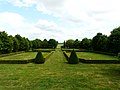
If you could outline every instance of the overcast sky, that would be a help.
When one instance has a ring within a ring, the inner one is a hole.
[[[86,37],[88,38],[92,38],[94,36],[99,32],[100,32],[106,35],[109,35],[112,30],[117,27],[120,26],[120,0],[0,0],[0,31],[5,31],[10,35],[20,34],[22,36],[29,38],[30,40],[38,38],[42,40],[46,38],[47,39],[53,38],[61,42],[68,39],[78,39],[80,40]]]

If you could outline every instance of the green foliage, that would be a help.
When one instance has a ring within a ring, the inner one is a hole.
[[[48,44],[49,46],[47,39],[44,39],[42,43],[42,48],[48,48]]]
[[[22,51],[23,47],[22,44],[23,40],[21,36],[17,34],[18,35],[15,35],[16,40],[17,38],[17,42],[16,42],[18,46],[19,44],[18,48],[19,46],[18,50],[21,51]]]
[[[70,39],[66,41],[66,47],[69,48],[73,48],[74,40]]]
[[[64,49],[66,46],[66,42],[64,40],[63,47]]]
[[[3,44],[0,38],[0,52],[2,50]]]
[[[97,34],[94,38],[93,36],[92,42],[92,46],[93,50],[98,51],[107,51],[107,39],[108,39],[106,35],[102,35],[102,33],[97,33]]]
[[[70,57],[68,61],[69,64],[77,64],[79,61],[75,51],[73,50],[71,53]]]
[[[13,51],[16,52],[18,51],[19,47],[19,43],[16,37],[14,37],[13,40]]]
[[[81,48],[86,49],[91,49],[91,39],[84,38],[83,40],[82,38],[81,44],[80,42]]]
[[[8,53],[12,51],[12,39],[8,37],[8,34],[4,31],[2,32],[0,32],[0,44],[1,52],[4,53]]]
[[[48,42],[47,39],[44,39],[42,42],[40,39],[36,39],[32,41],[32,47],[33,49],[46,48],[56,48],[56,47],[58,43],[55,39],[50,39]]]
[[[30,42],[29,40],[29,44],[31,51],[33,46],[32,41],[31,40]]]
[[[57,42],[55,39],[51,39],[48,41],[49,47],[50,48],[56,48],[58,43]]]
[[[29,40],[26,38],[24,38],[24,48],[25,46],[24,51],[29,51],[30,47]]]
[[[12,35],[8,36],[8,34],[4,31],[1,32],[0,30],[0,53],[7,53],[21,51],[28,51],[31,49],[35,50],[33,49],[46,48],[56,48],[56,47],[58,43],[55,39],[50,39],[48,42],[45,38],[42,42],[40,39],[36,39],[32,41],[29,41],[29,39],[21,36],[18,34],[13,37]]]
[[[19,41],[15,41],[18,46],[19,44],[19,51],[28,51],[30,49],[29,40],[27,38],[23,37],[22,37],[19,35],[15,35],[15,38]],[[17,46],[16,48],[18,48]]]
[[[41,52],[42,51],[38,51],[37,55],[36,56],[36,57],[33,62],[37,64],[41,64],[45,62],[45,60]]]
[[[42,47],[42,41],[40,39],[36,39],[30,42],[32,42],[32,47],[33,49],[37,49]]]
[[[73,44],[73,47],[77,49],[81,48],[80,47],[80,41],[77,39],[76,39]]]
[[[120,61],[120,51],[118,54],[118,58]]]
[[[120,27],[116,28],[111,32],[111,35],[107,38],[109,39],[108,46],[109,52],[116,53],[116,55],[119,51],[120,53]]]
[[[13,36],[9,35],[11,36],[8,36],[9,40],[9,52],[12,52],[13,50],[13,42],[14,44],[13,40]]]

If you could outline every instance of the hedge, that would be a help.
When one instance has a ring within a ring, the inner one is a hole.
[[[26,64],[31,62],[31,60],[0,60],[0,64]]]
[[[80,59],[79,57],[79,61],[83,63],[90,64],[120,64],[120,60],[90,60]]]

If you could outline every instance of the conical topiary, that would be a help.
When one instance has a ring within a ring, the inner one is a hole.
[[[41,64],[45,62],[45,59],[44,59],[42,54],[41,51],[38,51],[38,52],[35,59],[34,58],[34,63]]]
[[[79,61],[75,51],[73,50],[71,53],[70,57],[68,61],[69,64],[77,64]]]

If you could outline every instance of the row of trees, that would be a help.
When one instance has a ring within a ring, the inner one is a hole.
[[[11,34],[10,36],[4,31],[1,32],[0,30],[0,53],[7,53],[11,52],[24,51],[29,51],[31,49],[46,48],[56,48],[58,42],[56,40],[52,39],[51,38],[48,42],[45,38],[42,42],[40,39],[37,39],[30,41],[28,38],[22,37],[19,35],[15,35],[14,38]]]
[[[77,40],[79,39],[73,40],[71,39],[66,41],[66,43],[64,40],[64,46],[62,47],[67,48],[80,48],[84,49],[97,51],[108,52],[118,54],[116,53],[120,52],[120,27],[114,29],[113,30],[109,36],[104,35],[101,33],[96,33],[98,34],[91,39],[86,38],[82,39],[82,41]]]
[[[84,38],[83,40],[82,38],[82,41],[77,40],[79,39],[74,40],[70,39],[65,42],[64,40],[64,44],[63,48],[71,48],[80,49],[78,48],[87,49],[91,49],[91,39]]]
[[[56,48],[58,43],[59,42],[54,39],[49,39],[49,41],[46,40],[48,39],[44,39],[42,42],[40,39],[36,39],[32,41],[31,40],[32,46],[33,49],[44,48]]]

